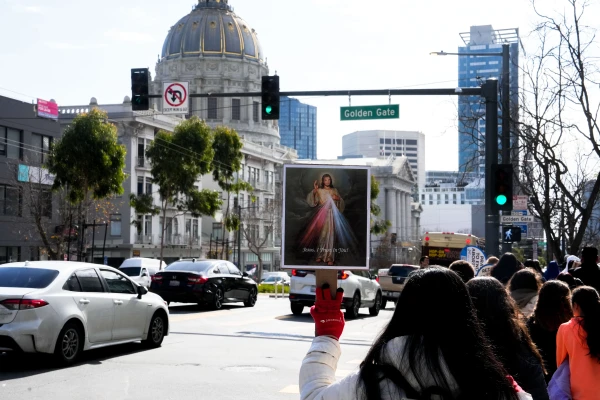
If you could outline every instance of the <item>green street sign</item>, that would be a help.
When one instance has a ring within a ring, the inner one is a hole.
[[[364,120],[391,119],[399,119],[399,104],[393,105],[364,106],[348,107],[341,107],[340,112],[341,121]]]

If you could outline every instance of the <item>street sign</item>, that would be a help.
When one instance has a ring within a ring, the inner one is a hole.
[[[485,264],[486,258],[485,254],[482,250],[475,246],[467,246],[462,249],[460,254],[461,260],[465,260],[472,264],[476,271]]]
[[[189,82],[164,82],[163,85],[162,108],[163,114],[185,114],[189,113]]]
[[[500,217],[500,221],[502,224],[525,223],[530,223],[534,222],[534,217],[532,216],[506,216],[504,215]]]
[[[340,114],[341,121],[364,120],[391,119],[399,119],[399,104],[393,105],[362,106],[350,107],[341,107]]]
[[[521,233],[522,237],[527,237],[528,235],[528,225],[526,224],[515,224],[514,226],[519,228],[521,229]]]
[[[528,208],[528,196],[522,195],[514,195],[513,198],[513,210],[527,210]]]
[[[506,227],[502,227],[502,241],[505,243],[511,243],[520,242],[521,240],[521,230],[519,227],[513,226],[504,226]]]
[[[513,210],[510,215],[517,216],[525,215],[529,215],[529,212],[526,210]]]

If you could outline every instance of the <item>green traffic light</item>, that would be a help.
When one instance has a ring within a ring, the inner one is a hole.
[[[269,114],[269,116],[272,112],[272,107],[270,106],[266,106],[265,110],[266,114]]]
[[[498,195],[496,198],[496,203],[501,206],[506,204],[507,202],[507,197],[504,195]]]

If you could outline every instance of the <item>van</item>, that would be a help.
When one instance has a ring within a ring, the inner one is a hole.
[[[136,258],[125,259],[119,268],[119,270],[128,276],[134,281],[145,287],[150,287],[151,281],[151,277],[159,271],[166,267],[166,263],[156,259],[135,257]]]

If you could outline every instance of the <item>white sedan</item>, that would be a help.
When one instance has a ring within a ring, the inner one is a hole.
[[[148,291],[114,268],[79,262],[48,261],[12,263],[0,265],[0,351],[54,354],[61,365],[69,365],[75,362],[82,351],[140,340],[149,347],[159,347],[169,329],[169,318],[168,307],[161,297]]]

